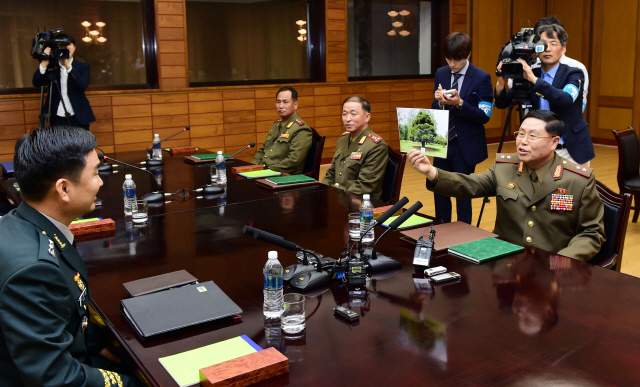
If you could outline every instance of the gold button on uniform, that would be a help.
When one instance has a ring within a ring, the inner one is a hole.
[[[531,207],[532,212],[533,211],[536,211],[537,207],[535,205]]]
[[[343,164],[347,163],[345,162],[347,161],[343,161]]]
[[[533,221],[529,221],[528,224],[529,227],[533,227],[534,223]]]
[[[339,187],[339,183],[335,183],[336,188],[338,185]]]
[[[339,175],[342,176],[342,172],[340,172]]]
[[[526,240],[526,242],[531,243],[532,242],[532,238],[531,237],[527,237]]]

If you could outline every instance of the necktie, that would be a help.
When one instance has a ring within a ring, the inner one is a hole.
[[[455,124],[453,121],[457,112],[452,106],[449,110],[449,120],[448,141],[450,141],[456,137]],[[454,77],[454,81],[451,87],[453,89],[458,90],[458,81],[462,74],[456,73],[452,73],[453,77]]]
[[[538,186],[538,179],[537,175],[535,171],[532,171],[530,175],[530,179],[532,183],[532,186],[535,194],[535,192]]]
[[[550,110],[549,102],[545,99],[541,97],[540,98],[540,110]],[[547,73],[543,73],[542,76],[542,80],[546,81],[547,83],[551,85],[553,81],[553,78]]]

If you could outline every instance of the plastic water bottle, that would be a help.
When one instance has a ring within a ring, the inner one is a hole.
[[[284,311],[283,288],[283,267],[279,261],[277,251],[270,251],[268,254],[268,260],[263,270],[264,284],[264,297],[263,312],[265,317],[270,318],[279,318]]]
[[[363,194],[363,200],[360,207],[360,231],[362,239],[362,244],[372,243],[375,237],[373,228],[362,237],[362,235],[371,225],[374,220],[373,209],[373,205],[370,200],[370,194]]]
[[[162,160],[161,143],[161,141],[158,134],[154,134],[153,144],[152,151],[152,159],[155,160]]]
[[[138,212],[137,198],[136,193],[136,186],[133,180],[131,174],[125,174],[125,181],[123,185],[124,207],[124,215],[131,215]]]
[[[216,158],[216,163],[219,163],[216,168],[217,170],[217,174],[216,183],[219,184],[226,184],[227,182],[226,169],[226,162],[224,157],[222,153],[222,151],[218,151],[218,154]]]

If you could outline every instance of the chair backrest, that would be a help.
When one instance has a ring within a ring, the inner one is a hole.
[[[620,192],[624,192],[624,182],[630,178],[639,175],[640,163],[640,152],[638,138],[636,132],[632,127],[628,127],[628,129],[620,131],[612,130],[617,143],[619,156],[618,174],[617,178],[620,189]]]
[[[305,165],[303,170],[303,174],[307,176],[313,177],[314,179],[319,180],[319,176],[322,157],[323,150],[325,141],[325,136],[318,133],[315,129],[311,128],[312,132],[312,143],[306,158]]]
[[[606,239],[600,250],[589,262],[602,267],[611,268],[620,271],[622,259],[624,243],[631,206],[632,197],[629,193],[619,194],[612,191],[599,181],[596,181],[597,190],[604,204],[604,214],[603,219],[605,231]]]
[[[407,156],[405,152],[397,152],[389,146],[388,149],[388,161],[386,167],[383,183],[382,192],[380,199],[386,202],[398,201],[399,199],[403,175]]]

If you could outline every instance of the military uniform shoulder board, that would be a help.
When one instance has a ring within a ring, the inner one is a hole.
[[[279,120],[275,120],[274,123],[279,123],[283,120],[281,119],[277,119]]]
[[[519,163],[519,158],[517,154],[515,153],[498,153],[497,152],[495,161],[497,162],[504,163]]]
[[[583,176],[586,177],[590,177],[593,171],[593,168],[577,164],[567,160],[563,160],[563,168],[567,170]]]
[[[294,122],[297,124],[301,126],[305,124],[305,120],[304,122],[303,120],[299,118]]]
[[[344,136],[351,134],[347,131],[347,132],[342,133],[341,136],[341,137]]]
[[[383,138],[373,133],[370,133],[367,137],[372,141],[375,143],[379,143],[382,139]]]

